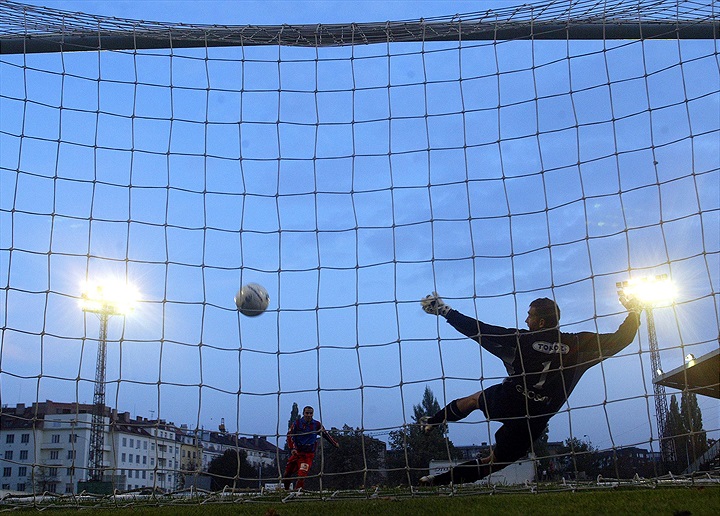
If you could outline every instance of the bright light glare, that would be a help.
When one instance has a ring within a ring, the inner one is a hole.
[[[686,355],[685,360],[686,363],[689,363],[695,360],[694,354],[690,353]]]
[[[106,281],[95,283],[87,282],[83,284],[80,305],[85,312],[102,313],[109,315],[125,315],[133,311],[138,298],[137,291],[130,285],[116,281],[106,280]]]
[[[622,282],[622,292],[629,298],[635,298],[645,305],[655,306],[672,302],[676,295],[676,289],[674,284],[665,274],[660,276],[650,277],[634,278],[626,282]]]

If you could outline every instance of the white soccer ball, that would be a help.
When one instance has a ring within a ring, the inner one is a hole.
[[[256,283],[249,283],[242,286],[235,297],[235,302],[238,309],[244,316],[256,316],[262,314],[268,307],[270,299],[268,292],[264,287]]]

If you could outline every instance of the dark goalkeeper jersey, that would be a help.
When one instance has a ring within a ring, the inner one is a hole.
[[[639,315],[630,312],[616,332],[605,334],[587,332],[575,333],[560,332],[557,328],[533,332],[526,330],[489,325],[451,309],[446,318],[448,323],[461,333],[479,342],[481,346],[504,362],[508,376],[503,382],[503,391],[517,393],[530,400],[527,405],[531,414],[553,413],[561,408],[585,371],[628,346],[634,340],[639,324]]]

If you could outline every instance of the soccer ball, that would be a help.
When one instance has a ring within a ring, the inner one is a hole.
[[[270,299],[268,292],[264,287],[256,283],[249,283],[242,286],[235,297],[235,302],[238,309],[244,316],[257,316],[264,312],[268,307]]]

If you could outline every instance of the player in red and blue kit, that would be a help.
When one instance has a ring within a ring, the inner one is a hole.
[[[321,435],[336,448],[340,448],[338,442],[327,432],[319,421],[313,419],[314,409],[307,405],[303,410],[303,417],[297,418],[290,428],[287,435],[287,443],[291,453],[285,469],[283,482],[285,489],[289,489],[290,485],[289,477],[296,474],[298,478],[295,487],[300,490],[304,485],[305,478],[308,474],[313,461],[319,437]]]
[[[428,475],[420,479],[420,485],[442,485],[477,481],[521,458],[531,449],[533,443],[542,433],[551,417],[563,406],[585,371],[628,346],[634,339],[640,323],[641,304],[634,298],[621,297],[620,301],[628,311],[627,316],[616,332],[605,334],[587,332],[565,333],[559,330],[560,310],[553,300],[546,298],[537,299],[531,303],[526,321],[529,330],[493,326],[464,315],[448,306],[435,292],[422,300],[422,308],[427,313],[444,317],[451,326],[503,361],[508,375],[501,384],[491,386],[472,395],[454,400],[433,416],[421,418],[420,425],[426,433],[439,425],[463,419],[479,408],[489,420],[503,423],[495,435],[496,443],[490,456],[460,464],[439,475]]]

